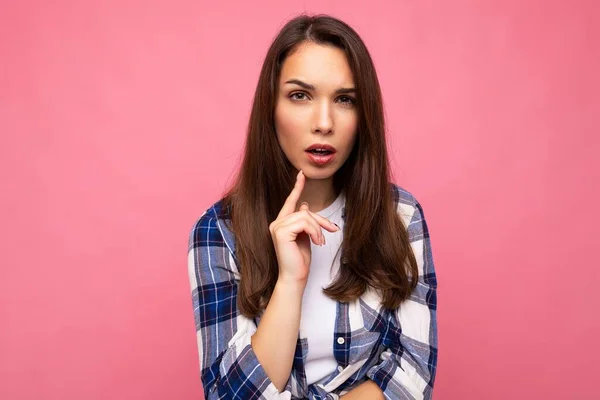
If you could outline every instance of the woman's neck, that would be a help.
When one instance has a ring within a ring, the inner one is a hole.
[[[315,212],[321,211],[333,203],[337,197],[338,194],[334,192],[333,181],[333,177],[326,179],[306,179],[305,185],[301,195],[297,204],[297,209],[299,208],[302,202],[308,202],[310,211]]]

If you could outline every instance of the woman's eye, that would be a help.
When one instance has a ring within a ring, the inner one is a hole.
[[[294,100],[299,101],[307,100],[308,98],[306,94],[302,92],[297,92],[296,93],[292,93],[289,97]],[[337,99],[341,102],[346,105],[353,105],[357,102],[356,101],[353,97],[347,96],[342,96]]]
[[[349,96],[343,96],[338,99],[343,100],[345,100],[341,102],[347,104],[349,105],[351,105],[355,104],[355,99]]]
[[[301,92],[291,93],[290,97],[295,100],[304,100],[304,98],[299,98],[295,96],[307,96],[303,93]]]

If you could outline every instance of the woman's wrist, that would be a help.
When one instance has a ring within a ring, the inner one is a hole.
[[[273,292],[278,291],[285,293],[289,296],[290,295],[299,295],[300,297],[303,295],[306,285],[306,280],[298,280],[293,278],[279,277],[277,281]]]

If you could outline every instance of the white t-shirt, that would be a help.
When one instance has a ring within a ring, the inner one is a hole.
[[[343,189],[332,204],[317,213],[340,226],[340,230],[336,232],[330,232],[324,229],[322,231],[326,241],[325,246],[318,246],[311,242],[311,262],[309,275],[303,296],[300,326],[300,337],[307,338],[308,348],[305,370],[308,385],[317,382],[336,370],[338,365],[333,353],[334,332],[337,302],[324,295],[322,289],[329,286],[339,269],[344,222],[342,218],[342,214],[345,203],[345,197]]]

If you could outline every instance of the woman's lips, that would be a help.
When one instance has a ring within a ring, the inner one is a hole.
[[[313,152],[307,151],[306,152],[306,153],[311,161],[315,164],[319,166],[321,166],[329,164],[335,157],[335,153],[323,154],[317,154]]]

